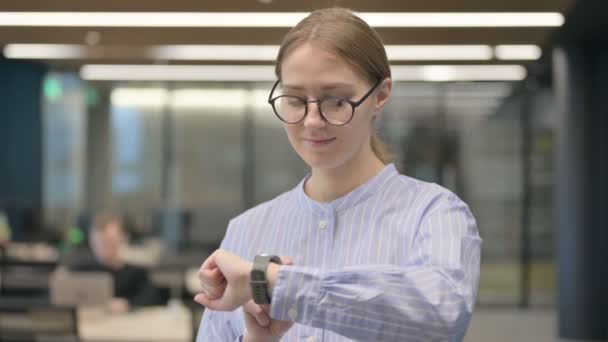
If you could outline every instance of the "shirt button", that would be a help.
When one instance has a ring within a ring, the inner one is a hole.
[[[294,322],[297,317],[297,311],[295,307],[293,307],[288,310],[288,315]]]
[[[319,221],[319,228],[322,229],[326,229],[328,225],[328,222],[326,220],[323,220]]]

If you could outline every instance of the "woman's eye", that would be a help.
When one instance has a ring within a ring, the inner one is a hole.
[[[297,105],[301,105],[302,103],[299,99],[293,98],[289,98],[287,101],[288,104],[291,105],[295,106]]]

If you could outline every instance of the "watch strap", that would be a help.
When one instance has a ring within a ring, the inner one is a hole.
[[[270,255],[263,254],[255,256],[252,269],[250,276],[250,285],[254,302],[258,304],[270,304],[271,300],[268,289],[268,281],[266,275],[267,268],[270,262],[281,264],[281,259],[275,255]]]

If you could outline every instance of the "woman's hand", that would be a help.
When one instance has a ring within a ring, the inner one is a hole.
[[[293,322],[289,321],[275,320],[270,318],[269,313],[270,308],[269,305],[259,305],[250,300],[242,307],[245,314],[246,332],[243,339],[243,342],[279,342],[283,335],[293,326]]]
[[[252,268],[252,263],[245,260],[234,254],[224,250],[217,250],[207,258],[201,267],[198,274],[203,291],[195,296],[194,300],[209,309],[221,311],[232,311],[243,305],[252,298],[249,280],[250,272]]]
[[[245,314],[246,333],[245,333],[243,342],[278,342],[287,331],[293,326],[293,322],[271,319],[269,314],[270,310],[270,305],[259,305],[250,300],[242,307]],[[293,261],[287,257],[281,257],[282,264],[287,265],[293,265]]]

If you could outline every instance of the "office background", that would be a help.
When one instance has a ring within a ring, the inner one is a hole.
[[[50,259],[57,261],[84,246],[92,215],[100,209],[118,209],[127,216],[134,250],[143,253],[146,266],[157,271],[158,282],[170,289],[169,297],[187,302],[191,297],[183,280],[176,285],[162,276],[167,269],[176,268],[185,275],[219,245],[229,218],[294,186],[308,171],[293,150],[266,100],[272,84],[271,59],[221,58],[205,52],[209,45],[277,46],[288,27],[99,27],[26,24],[5,14],[35,12],[300,12],[337,4],[363,12],[415,13],[420,12],[549,12],[548,23],[534,22],[518,27],[378,27],[387,45],[410,46],[400,56],[396,48],[391,61],[397,81],[390,101],[377,125],[401,173],[450,188],[471,206],[484,240],[478,306],[468,340],[503,340],[549,341],[557,338],[606,340],[608,321],[597,307],[608,298],[598,290],[607,285],[600,242],[605,240],[605,159],[606,97],[608,93],[606,1],[578,0],[419,2],[315,1],[302,5],[279,1],[234,1],[210,4],[184,0],[160,5],[113,1],[86,4],[65,0],[42,4],[30,1],[5,1],[0,4],[0,43],[5,54],[0,60],[0,233],[11,237],[4,250],[36,259],[27,245],[42,244],[51,248]],[[117,75],[103,76],[102,64],[154,66],[155,71],[143,71],[148,77],[164,67],[194,67],[185,79],[175,68],[164,76],[138,78],[122,68]],[[266,76],[246,79],[242,66],[262,67]],[[217,74],[192,77],[197,67],[218,69]],[[201,312],[190,304],[193,323]],[[596,265],[599,275],[582,270]],[[235,70],[244,77],[226,76]]]

